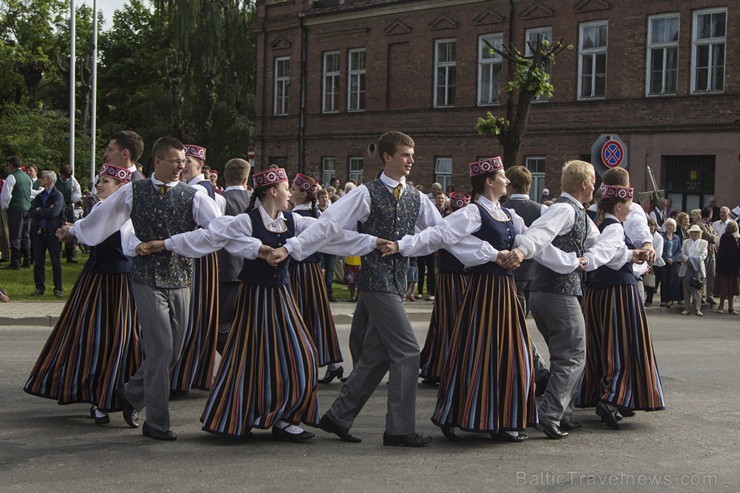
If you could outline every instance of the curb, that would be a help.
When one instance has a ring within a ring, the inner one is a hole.
[[[53,327],[56,323],[59,317],[57,316],[36,316],[32,317],[22,317],[18,318],[4,317],[0,317],[0,326],[23,326],[28,325]]]

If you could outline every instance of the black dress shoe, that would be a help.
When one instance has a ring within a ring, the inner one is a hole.
[[[355,436],[349,433],[349,429],[346,429],[339,425],[334,422],[328,415],[324,414],[320,420],[319,427],[324,431],[335,434],[343,441],[351,443],[359,443],[362,441],[361,438]]]
[[[340,367],[333,369],[328,368],[323,378],[318,381],[319,383],[328,384],[332,382],[336,378],[341,380],[343,373],[343,367]]]
[[[617,409],[620,415],[624,417],[631,417],[635,416],[635,412],[631,409],[627,407],[623,406],[617,406]]]
[[[561,431],[560,427],[552,423],[546,422],[542,422],[536,427],[551,439],[560,439],[568,436],[568,432]]]
[[[142,430],[143,436],[158,440],[173,441],[177,439],[177,435],[171,430],[161,431],[149,426],[145,420]]]
[[[443,434],[448,440],[455,441],[460,441],[462,440],[459,436],[455,434],[454,429],[452,426],[443,426],[442,425],[441,430]]]
[[[621,428],[616,417],[614,412],[603,402],[599,402],[596,407],[596,414],[601,417],[601,421],[605,423],[608,428],[615,430],[620,430]]]
[[[435,386],[439,384],[440,380],[438,377],[426,377],[428,378],[424,378],[421,382],[422,384],[431,386]]]
[[[276,426],[272,426],[272,434],[275,440],[296,443],[305,442],[315,437],[315,434],[304,430],[300,433],[297,434],[291,433],[284,429],[282,429]]]
[[[123,411],[122,410],[123,417],[128,426],[132,428],[138,428],[139,424],[138,419],[138,413],[133,406],[128,400],[125,395],[124,388],[120,387],[117,392],[120,401],[122,405]]]
[[[94,421],[96,425],[101,425],[108,424],[110,421],[109,415],[106,412],[105,414],[98,416],[97,414],[94,418]]]
[[[517,432],[517,435],[512,435],[503,431],[496,433],[491,433],[491,437],[495,440],[499,441],[503,441],[515,443],[519,443],[524,441],[528,439],[528,435],[523,432]]]
[[[417,433],[405,435],[390,435],[384,432],[383,439],[383,444],[386,446],[394,446],[417,447],[424,447],[433,441],[432,437],[422,435]]]
[[[561,420],[559,427],[561,430],[570,431],[581,429],[583,425],[579,422],[570,420]]]
[[[549,376],[550,376],[549,372],[536,381],[535,388],[535,396],[539,397],[540,396],[544,395],[549,381]]]

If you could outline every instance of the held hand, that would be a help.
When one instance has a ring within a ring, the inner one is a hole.
[[[579,264],[577,270],[581,271],[585,270],[585,269],[588,264],[588,259],[585,257],[580,257],[578,258]]]
[[[389,256],[398,253],[399,248],[397,242],[378,238],[377,241],[377,248],[383,253],[383,257]]]
[[[511,270],[518,268],[525,257],[524,253],[518,248],[514,248],[509,252],[504,261],[503,266],[505,268]]]
[[[152,254],[161,252],[165,250],[165,244],[164,240],[153,240],[148,242],[137,245],[136,250],[137,254],[144,256]]]
[[[258,258],[269,262],[270,258],[270,257],[274,251],[275,250],[271,247],[267,245],[261,245],[259,249],[258,256]]]
[[[55,234],[60,241],[64,243],[68,243],[74,240],[75,236],[69,233],[70,227],[71,229],[71,224],[66,224],[57,230]]]
[[[284,246],[279,248],[274,250],[271,254],[268,260],[268,263],[273,266],[276,266],[287,258],[289,254]]]
[[[506,250],[501,250],[500,252],[499,250],[497,257],[495,261],[496,264],[503,268],[505,264],[507,258],[510,253],[510,251]]]
[[[646,252],[646,256],[643,260],[648,262],[649,264],[653,264],[655,261],[655,253],[654,246],[650,243],[647,243],[643,244],[642,249]]]
[[[632,257],[631,262],[634,263],[639,263],[643,262],[646,257],[647,254],[645,250],[637,249],[633,250],[632,251]]]

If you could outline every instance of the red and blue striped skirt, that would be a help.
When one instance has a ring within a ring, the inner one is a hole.
[[[448,351],[451,336],[453,329],[468,281],[470,275],[458,273],[441,272],[437,274],[437,279],[435,291],[435,300],[425,343],[420,356],[420,377],[428,379],[439,379],[441,374]]]
[[[513,277],[494,274],[473,273],[470,277],[454,327],[446,361],[442,372],[436,407],[432,419],[436,425],[457,427],[466,431],[496,433],[503,431],[520,431],[537,424],[537,416],[534,387],[532,346],[523,310],[517,299]]]
[[[662,386],[646,316],[637,288],[633,285],[620,285],[603,288],[585,290],[583,306],[586,329],[587,354],[581,387],[576,403],[578,407],[594,407],[599,401],[636,410],[654,411],[664,409],[665,405]]]
[[[190,309],[188,326],[180,358],[171,373],[171,390],[180,393],[189,392],[192,387],[203,390],[209,390],[212,382],[216,356],[216,345],[218,333],[219,303],[218,258],[216,253],[211,253],[203,257],[194,259]]]
[[[317,355],[308,331],[298,310],[289,286],[269,287],[242,284],[238,293],[236,311],[216,377],[201,418],[204,430],[213,433],[237,437],[246,436],[252,428],[268,429],[280,419],[294,424],[304,423],[314,426],[318,424],[319,410],[317,383]]]
[[[121,411],[122,407],[115,392],[136,372],[141,363],[139,340],[139,330],[131,288],[130,275],[126,273],[98,273],[83,270],[72,288],[70,295],[24,387],[29,394],[57,400],[59,404],[90,403],[107,412]]]
[[[310,334],[318,353],[318,366],[322,367],[331,363],[338,363],[343,361],[342,355],[324,281],[324,277],[321,271],[320,264],[315,262],[291,262],[289,265],[290,283],[296,303]]]

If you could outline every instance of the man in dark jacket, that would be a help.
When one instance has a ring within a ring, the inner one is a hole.
[[[65,210],[65,202],[62,193],[55,187],[56,175],[53,171],[42,171],[40,180],[43,191],[36,196],[31,203],[30,209],[33,251],[34,255],[34,279],[36,290],[31,296],[43,296],[45,291],[45,257],[47,249],[51,261],[54,285],[54,297],[62,298],[61,244],[54,232],[64,224]]]

